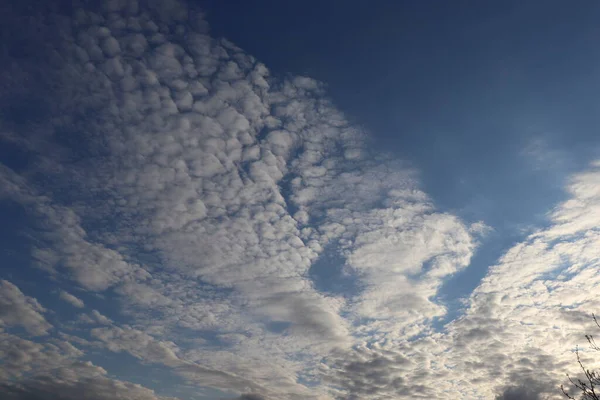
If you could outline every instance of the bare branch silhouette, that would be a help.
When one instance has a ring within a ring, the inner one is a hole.
[[[568,379],[577,390],[581,392],[578,398],[568,392],[564,385],[560,387],[562,392],[568,399],[575,400],[579,399],[582,400],[600,400],[600,394],[599,390],[600,384],[600,373],[586,368],[583,364],[581,360],[578,347],[575,352],[579,366],[583,372],[584,378],[578,378],[574,379],[567,374]],[[598,351],[600,351],[600,347],[595,342],[593,335],[585,335],[591,349]],[[600,324],[594,314],[591,315],[596,325],[600,328]]]

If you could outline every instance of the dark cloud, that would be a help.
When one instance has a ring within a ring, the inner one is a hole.
[[[541,400],[541,394],[535,390],[528,387],[510,387],[506,389],[500,396],[496,396],[496,400]]]
[[[266,400],[266,398],[260,395],[256,394],[243,394],[236,399],[238,400]]]
[[[47,376],[34,379],[18,384],[4,384],[0,385],[0,390],[3,400],[134,400],[167,400],[168,398],[158,396],[152,391],[135,384],[119,381],[115,381],[105,377],[88,378],[77,381],[66,381],[54,376]]]
[[[547,395],[554,395],[558,397],[559,393],[559,390],[556,383],[542,373],[535,377],[527,377],[527,373],[523,370],[523,375],[519,378],[515,373],[511,373],[509,378],[516,384],[506,386],[502,389],[502,393],[496,397],[496,400],[540,400],[543,398],[548,398]],[[544,365],[543,361],[537,359],[538,365]],[[535,371],[531,369],[528,373],[533,375]]]
[[[344,388],[344,394],[341,398],[348,400],[384,398],[395,398],[401,396],[413,398],[436,398],[431,388],[421,384],[422,379],[426,379],[429,374],[425,369],[421,369],[417,364],[423,364],[422,360],[416,363],[399,352],[381,349],[370,349],[360,348],[351,354],[347,354],[342,358],[350,361],[340,361],[330,370],[326,379],[338,387]]]
[[[5,326],[12,326],[14,325],[23,327],[27,332],[33,335],[45,335],[51,327],[42,314],[46,311],[35,299],[23,294],[17,286],[5,280],[0,280],[0,327]]]

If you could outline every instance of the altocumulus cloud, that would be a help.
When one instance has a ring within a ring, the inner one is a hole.
[[[307,77],[273,78],[264,65],[227,40],[211,38],[202,14],[177,1],[106,0],[93,7],[82,3],[68,11],[49,10],[43,17],[8,8],[7,14],[35,37],[23,37],[47,63],[44,68],[25,57],[2,74],[2,105],[16,98],[35,97],[45,111],[39,119],[2,118],[0,139],[29,153],[31,159],[26,168],[0,167],[0,197],[23,207],[32,218],[31,260],[38,272],[90,296],[114,300],[114,307],[101,313],[66,291],[58,295],[82,312],[74,320],[56,322],[57,334],[34,341],[17,336],[18,327],[35,336],[51,332],[43,306],[6,280],[0,287],[0,318],[4,324],[2,351],[11,358],[0,366],[3,385],[11,399],[74,398],[85,391],[86,399],[153,399],[161,397],[148,388],[116,378],[85,359],[91,351],[129,354],[135,363],[165,368],[191,387],[219,389],[241,399],[424,398],[512,398],[513,388],[533,380],[542,384],[555,378],[586,319],[583,311],[598,305],[578,287],[592,288],[597,279],[595,217],[600,201],[590,182],[598,181],[597,168],[575,177],[568,189],[573,199],[559,206],[551,216],[552,226],[510,249],[467,300],[465,314],[436,334],[431,321],[446,314],[445,306],[435,299],[445,279],[468,265],[485,225],[476,220],[472,225],[439,210],[419,187],[414,171],[386,154],[374,154],[366,144],[366,134],[354,126],[327,100],[321,84]],[[358,282],[348,294],[318,290],[309,273],[316,261],[331,251],[340,259],[342,270]]]
[[[33,335],[45,335],[52,326],[48,323],[42,314],[46,311],[34,298],[24,295],[18,287],[11,283],[5,280],[0,280],[0,326],[20,326]]]
[[[84,306],[84,302],[80,299],[73,295],[63,290],[62,289],[59,293],[59,297],[63,300],[75,307],[78,308],[83,308]]]
[[[443,398],[445,393],[451,393],[453,398],[476,398],[480,396],[502,399],[558,399],[557,385],[564,380],[564,372],[573,367],[573,349],[578,344],[583,345],[581,333],[593,329],[590,319],[590,310],[598,309],[599,299],[596,289],[599,283],[597,213],[600,200],[597,183],[600,176],[599,164],[593,163],[587,171],[574,175],[566,188],[571,197],[551,212],[549,227],[533,233],[527,239],[508,250],[469,297],[465,314],[447,325],[444,332],[432,334],[413,341],[400,337],[390,343],[368,344],[340,356],[335,362],[322,366],[322,372],[336,386],[348,390],[359,398],[383,398],[400,394],[430,398]],[[591,369],[598,364],[589,353],[583,352],[582,359]],[[415,366],[407,366],[407,360]]]

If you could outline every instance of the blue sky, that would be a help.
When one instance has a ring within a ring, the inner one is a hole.
[[[93,4],[56,2],[5,5],[0,24],[7,35],[0,58],[0,255],[0,387],[10,400],[96,400],[435,399],[558,399],[564,373],[576,371],[572,351],[593,327],[590,314],[599,310],[600,188],[597,37],[600,6],[593,2],[340,2],[103,0]],[[593,357],[584,351],[583,359],[593,367]]]

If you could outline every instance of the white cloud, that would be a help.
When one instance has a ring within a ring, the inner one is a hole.
[[[83,308],[85,304],[82,300],[71,294],[63,290],[62,289],[59,293],[59,297],[66,302],[77,308]]]
[[[429,333],[421,338],[407,342],[404,337],[382,341],[332,358],[322,368],[322,374],[344,393],[364,398],[378,398],[400,394],[433,398],[531,398],[558,399],[562,397],[556,387],[564,381],[566,372],[578,373],[573,351],[576,345],[585,345],[584,333],[595,333],[590,314],[600,307],[598,261],[599,236],[594,222],[594,209],[600,202],[594,183],[600,174],[594,165],[590,170],[574,175],[568,190],[572,197],[557,206],[551,216],[550,226],[531,235],[524,241],[509,249],[478,286],[468,300],[464,315],[448,324],[443,333]],[[592,354],[583,352],[583,361],[591,368],[599,366]],[[584,220],[583,215],[588,215],[591,221]],[[582,221],[578,222],[578,215],[582,215]],[[573,215],[574,204],[578,210]]]
[[[103,325],[109,325],[113,323],[111,319],[102,314],[96,310],[92,310],[92,312],[88,314],[80,314],[77,321],[85,324],[96,325],[98,324]]]
[[[17,286],[5,280],[0,280],[0,326],[21,326],[29,333],[33,335],[42,335],[47,334],[52,327],[46,320],[42,314],[46,311],[34,298],[24,295]]]

